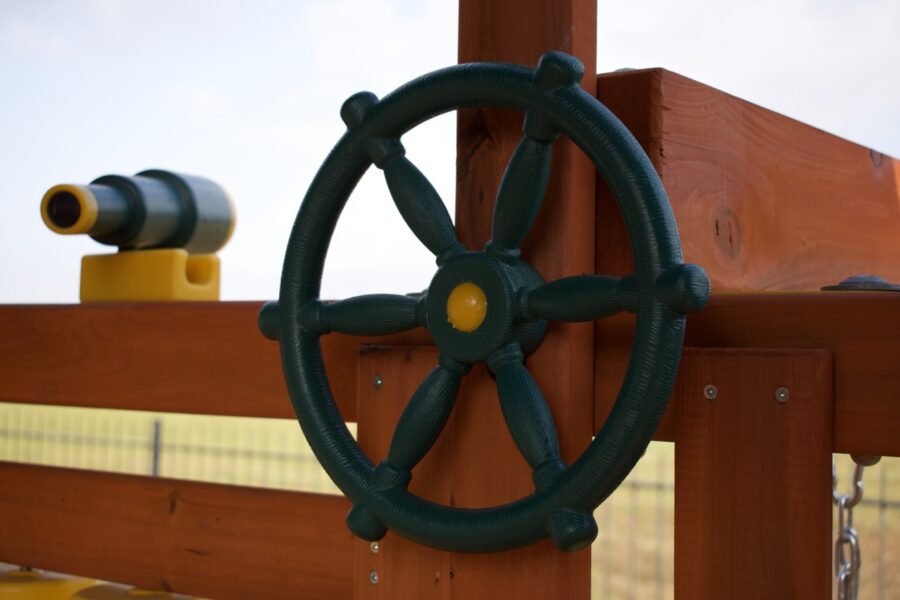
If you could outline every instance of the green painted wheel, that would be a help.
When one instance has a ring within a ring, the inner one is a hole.
[[[709,296],[709,282],[701,268],[683,263],[676,225],[661,182],[639,144],[615,116],[578,86],[584,71],[577,59],[557,51],[543,55],[537,69],[490,63],[459,65],[422,76],[380,100],[368,92],[349,98],[340,111],[348,129],[322,165],[303,201],[286,251],[279,302],[266,305],[259,316],[262,331],[281,342],[282,359],[292,402],[306,437],[327,472],[354,504],[347,520],[352,531],[364,539],[377,540],[389,529],[423,544],[455,551],[495,551],[525,545],[551,535],[562,549],[577,549],[591,542],[598,531],[591,512],[619,485],[645,450],[667,403],[680,358],[686,312],[701,309]],[[533,469],[534,493],[511,504],[478,509],[462,509],[434,504],[407,492],[412,469],[432,446],[450,415],[462,376],[478,361],[484,361],[495,374],[502,411],[514,441]],[[458,242],[450,217],[433,187],[406,157],[399,138],[412,127],[436,115],[464,106],[510,106],[524,111],[524,137],[513,154],[500,185],[494,211],[492,239],[482,251],[469,251]],[[552,146],[560,133],[570,138],[587,154],[615,194],[631,239],[636,271],[624,278],[588,274],[546,283],[520,258],[519,248],[541,205],[549,175]],[[637,328],[629,369],[608,420],[585,452],[570,466],[561,461],[555,425],[541,391],[523,364],[523,343],[540,338],[547,321],[591,321],[625,310],[636,312]],[[411,398],[400,419],[386,459],[376,466],[364,455],[348,431],[331,395],[318,338],[331,331],[362,335],[390,334],[420,326],[428,328],[441,353],[439,362]],[[416,236],[437,256],[438,271],[423,298],[369,294],[326,305],[318,298],[323,265],[334,227],[346,200],[372,163],[383,171],[395,204]]]

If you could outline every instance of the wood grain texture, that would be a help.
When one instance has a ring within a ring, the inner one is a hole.
[[[679,401],[676,406],[675,545],[675,599],[699,600],[798,598],[829,598],[831,591],[832,502],[830,477],[832,416],[831,355],[825,350],[739,350],[720,349],[690,352],[679,380]],[[778,403],[774,391],[782,385],[790,390],[788,402]],[[718,396],[712,401],[703,396],[708,383],[718,386]]]
[[[293,418],[284,388],[276,344],[249,338],[259,303],[224,303],[214,305],[188,304],[81,306],[0,306],[0,401],[193,413]],[[835,354],[835,451],[900,456],[900,381],[896,376],[900,344],[900,295],[888,293],[820,293],[715,294],[704,311],[688,318],[687,345],[698,347],[828,348]],[[598,341],[594,350],[595,389],[594,427],[599,428],[619,389],[630,351],[632,318],[626,315],[596,322]],[[420,346],[430,342],[427,332],[419,330],[396,336],[369,339],[329,334],[322,341],[332,387],[345,417],[355,417],[355,403],[360,342]],[[672,441],[674,433],[671,411],[665,416],[655,438]],[[192,346],[205,338],[217,341],[194,352]],[[488,384],[484,393],[494,393]]]
[[[437,350],[433,348],[404,346],[364,346],[358,364],[358,443],[375,465],[386,458],[396,425],[405,406],[419,385],[437,364]],[[372,552],[369,542],[354,538],[354,599],[389,600],[400,598],[432,599],[449,597],[450,575],[449,553],[422,546],[390,532],[379,542],[377,554]],[[415,468],[409,488],[411,492],[446,506],[452,503],[450,474],[446,467],[452,452],[449,424],[432,448]],[[376,374],[382,378],[382,386],[376,390],[373,383]],[[372,571],[378,574],[378,584],[372,584],[370,578]]]
[[[368,542],[355,540],[354,590],[356,599],[420,598],[424,599],[487,598],[501,580],[507,593],[516,597],[555,598],[553,585],[559,585],[558,577],[581,577],[579,562],[547,560],[561,554],[549,541],[527,548],[485,555],[444,552],[421,546],[390,532],[379,544],[379,553],[373,553]],[[447,505],[473,507],[496,505],[530,493],[530,472],[501,421],[498,428],[499,407],[491,378],[482,373],[465,379],[452,420],[432,449],[414,471],[410,490],[430,500]],[[395,346],[367,346],[362,349],[359,368],[358,440],[364,451],[376,463],[385,457],[400,413],[420,382],[437,363],[437,351],[431,348]],[[470,456],[481,454],[463,469],[449,469],[459,455]],[[382,376],[383,386],[377,390],[371,384],[376,374]],[[374,570],[378,575],[378,584],[371,584],[370,575]],[[486,441],[491,443],[490,453],[480,453]],[[532,573],[541,575],[542,582],[531,580]],[[522,568],[538,570],[521,575]],[[578,554],[589,557],[589,549]],[[489,572],[495,574],[493,579],[486,579]]]
[[[598,97],[614,111],[641,141],[662,178],[677,220],[686,260],[702,265],[710,275],[715,290],[815,290],[855,274],[872,273],[900,282],[900,261],[895,260],[900,248],[900,161],[663,69],[651,69],[598,76]],[[598,186],[597,266],[600,273],[623,274],[631,270],[630,248],[621,219],[607,189]]]
[[[596,72],[596,0],[567,0],[558,2],[499,0],[460,0],[458,62],[501,61],[535,67],[540,56],[550,49],[562,50],[581,59],[588,74]],[[476,368],[464,381],[452,427],[454,454],[448,468],[453,474],[452,499],[459,506],[487,506],[532,493],[530,470],[510,439],[499,408],[495,386],[484,368]],[[594,271],[595,170],[587,158],[566,139],[554,143],[551,176],[543,205],[523,246],[523,255],[547,280]],[[588,598],[590,587],[590,552],[560,553],[548,542],[527,548],[489,555],[451,555],[451,598],[465,600],[506,596],[521,598]],[[506,164],[522,136],[522,114],[514,111],[478,108],[458,111],[456,228],[461,241],[472,249],[481,249],[490,236],[494,200]],[[546,396],[558,428],[563,458],[577,456],[590,441],[592,327],[588,324],[553,325],[539,350],[528,361],[528,366]],[[594,79],[589,74],[582,84],[593,94]]]
[[[497,506],[533,493],[531,469],[516,447],[503,419],[495,383],[481,364],[463,382],[453,423],[452,436],[454,464],[452,489],[454,505],[467,508]],[[551,541],[546,540],[531,546],[492,554],[450,554],[450,566],[452,577],[451,598],[458,600],[471,598],[494,600],[499,596],[530,599],[557,598],[590,598],[590,548],[568,553],[559,551]],[[543,389],[555,418],[564,460],[572,462],[578,455],[576,448],[586,444],[584,423],[573,421],[580,407],[583,416],[585,393],[564,397],[548,383]],[[528,365],[536,378],[539,372],[528,360]],[[565,409],[566,402],[574,405]]]
[[[857,273],[875,273],[900,282],[900,165],[896,160],[663,69],[650,69],[598,75],[598,97],[623,121],[642,144],[661,177],[676,217],[686,260],[702,265],[711,277],[714,292],[817,289]],[[879,323],[896,321],[892,309],[879,303],[879,317],[863,314],[868,301],[823,300],[817,297],[742,296],[726,299],[717,295],[707,310],[689,320],[687,344],[700,346],[831,347],[836,355],[836,450],[841,451],[900,453],[900,418],[889,373],[897,370],[884,350],[894,344]],[[596,427],[603,423],[626,368],[631,316],[596,322],[595,375]],[[612,196],[601,180],[597,188],[597,272],[620,275],[633,271],[629,240]],[[673,440],[672,414],[666,414],[656,437]]]
[[[117,304],[0,306],[0,401],[139,410],[243,416],[294,418],[282,373],[278,344],[263,338],[255,325],[260,302],[199,303],[123,303]],[[337,375],[330,378],[332,391],[346,420],[355,421],[356,363],[360,343],[430,343],[430,336],[420,329],[395,336],[366,338],[334,334],[323,336],[322,345],[327,370]]]
[[[900,357],[900,294],[869,292],[799,292],[795,293],[714,294],[706,309],[688,318],[686,346],[707,348],[824,348],[834,355],[834,452],[900,456]],[[600,427],[618,392],[627,364],[633,328],[632,318],[618,317],[597,322],[598,342],[595,351],[596,394],[595,427]],[[674,440],[673,409],[682,399],[677,388],[655,439]]]
[[[343,599],[351,596],[352,538],[342,523],[350,504],[341,497],[248,488],[5,463],[0,466],[0,561],[77,574],[154,589],[170,590],[220,600],[323,598]]]

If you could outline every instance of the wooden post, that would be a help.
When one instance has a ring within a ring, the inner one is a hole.
[[[828,350],[738,350],[718,349],[688,352],[684,362],[679,383],[680,397],[676,409],[675,549],[675,598],[684,600],[767,598],[828,598],[831,590],[832,509],[830,472],[833,424],[832,357]]]
[[[585,65],[584,88],[595,93],[596,0],[563,0],[551,3],[540,0],[461,0],[459,22],[459,62],[498,61],[534,66],[545,51],[557,49],[577,56]],[[469,507],[497,505],[532,493],[530,471],[511,440],[501,416],[495,386],[482,367],[466,377],[452,422],[453,452],[445,468],[452,478],[451,491],[453,505]],[[565,138],[555,143],[552,177],[542,209],[524,247],[524,257],[548,280],[594,270],[595,167]],[[588,598],[590,589],[590,550],[564,554],[547,541],[528,548],[489,555],[451,554],[449,598]],[[461,240],[471,249],[480,249],[488,242],[494,198],[509,157],[522,135],[522,112],[476,108],[458,112],[456,229]],[[540,348],[526,363],[544,392],[556,420],[563,456],[567,461],[577,457],[592,439],[591,417],[593,332],[591,324],[554,325]]]
[[[364,346],[360,352],[357,371],[359,424],[357,438],[362,450],[375,461],[387,455],[395,428],[406,403],[436,363],[438,354],[435,347],[409,346]],[[375,545],[354,537],[354,563],[353,580],[354,598],[372,600],[447,598],[450,575],[448,553],[426,547],[391,532]],[[451,504],[450,477],[444,466],[448,462],[451,452],[451,427],[448,426],[422,461],[415,468],[410,491],[437,503]]]
[[[356,554],[355,589],[357,598],[417,597],[465,600],[503,596],[522,598],[588,598],[590,591],[590,550],[564,554],[548,541],[528,548],[486,555],[446,553],[426,549],[389,534],[382,542],[376,555],[366,543],[359,542]],[[531,471],[513,444],[500,412],[495,385],[483,366],[478,366],[465,379],[450,423],[429,455],[415,470],[413,484],[417,493],[436,501],[460,507],[486,507],[501,504],[532,493]],[[555,49],[574,54],[585,64],[584,88],[594,93],[596,38],[596,0],[568,0],[561,2],[494,0],[489,1],[461,0],[460,7],[459,62],[500,61],[535,67],[542,53]],[[553,174],[541,213],[523,248],[525,257],[548,280],[594,270],[595,169],[567,139],[554,145]],[[515,111],[477,108],[458,112],[458,137],[456,227],[460,240],[472,249],[482,249],[490,236],[493,203],[502,174],[521,135],[523,114]],[[541,348],[526,363],[546,396],[557,424],[564,459],[573,460],[589,444],[592,433],[592,324],[553,325]],[[396,348],[361,356],[357,413],[361,446],[376,460],[385,453],[400,410],[435,360],[433,351]],[[383,372],[384,386],[377,392],[369,385],[375,368]]]

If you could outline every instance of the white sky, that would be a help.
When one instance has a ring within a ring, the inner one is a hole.
[[[237,201],[238,225],[230,244],[223,250],[223,300],[276,298],[286,238],[300,201],[314,173],[344,129],[337,112],[345,97],[366,88],[381,96],[415,76],[456,62],[456,3],[452,0],[309,0],[302,2],[195,0],[116,1],[0,0],[0,204],[8,224],[0,238],[0,302],[76,302],[81,255],[113,251],[83,236],[59,237],[43,227],[37,206],[44,191],[56,182],[85,183],[105,173],[132,174],[145,168],[167,168],[206,176],[221,183]],[[894,156],[900,156],[900,0],[761,0],[599,1],[598,70],[662,66]],[[370,172],[347,205],[328,256],[322,296],[335,298],[375,291],[407,292],[425,289],[433,273],[433,258],[407,231],[386,193],[380,173]],[[404,138],[410,158],[427,174],[449,204],[453,199],[455,129],[452,114],[420,127]]]

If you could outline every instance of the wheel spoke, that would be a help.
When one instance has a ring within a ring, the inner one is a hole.
[[[517,344],[511,344],[490,357],[487,362],[491,370],[495,373],[501,409],[508,428],[520,452],[532,468],[534,481],[538,490],[546,489],[560,472],[565,469],[565,465],[560,459],[560,450],[554,420],[541,390],[523,364],[523,355]]]
[[[383,170],[385,179],[393,199],[402,217],[416,236],[438,259],[439,264],[443,263],[449,256],[462,250],[462,245],[458,242],[450,215],[438,193],[420,170],[401,153],[380,166]]]
[[[517,317],[524,321],[544,319],[569,322],[594,320],[610,316],[622,311],[636,311],[638,296],[637,280],[632,276],[621,278],[599,275],[583,275],[560,279],[520,293]]]
[[[420,326],[425,326],[425,297],[416,297],[388,294],[373,294],[357,296],[331,303],[316,301],[305,307],[301,312],[301,323],[307,330],[320,334],[335,332],[364,336],[371,335],[385,335],[402,332]]]
[[[383,171],[391,195],[402,217],[416,236],[436,257],[439,265],[452,255],[465,249],[456,237],[452,219],[438,193],[421,171],[406,158],[404,147],[398,138],[376,138],[369,141],[366,148],[369,157],[376,166]],[[362,92],[350,97],[341,108],[341,117],[350,129],[358,127],[364,122],[367,113],[378,101],[376,96],[368,92]]]
[[[532,225],[544,199],[549,178],[552,154],[552,145],[560,132],[539,109],[526,112],[523,128],[524,136],[511,157],[500,184],[494,208],[492,228],[492,239],[488,246],[488,251],[505,258],[516,258],[519,254],[519,246]],[[573,57],[558,53],[547,53],[542,57],[535,74],[535,81],[540,89],[550,93],[558,89],[578,86],[583,76],[583,65]]]
[[[432,446],[445,426],[454,405],[462,376],[469,370],[468,366],[442,355],[437,367],[432,370],[413,395],[403,412],[395,430],[386,462],[396,469],[408,472],[414,468]]]
[[[411,480],[411,472],[434,444],[447,422],[454,406],[462,376],[468,372],[470,367],[442,355],[439,360],[439,365],[432,370],[415,392],[401,415],[393,436],[387,458],[378,465],[372,475],[372,486],[379,491],[406,488]],[[384,524],[365,503],[355,503],[348,515],[347,520],[348,527],[357,535],[371,541],[381,539],[388,530]]]
[[[494,208],[492,227],[492,247],[499,247],[504,253],[517,250],[532,224],[541,206],[546,190],[549,177],[552,154],[552,139],[548,141],[535,139],[528,136],[526,130],[526,136],[520,141],[509,162],[500,184]]]

